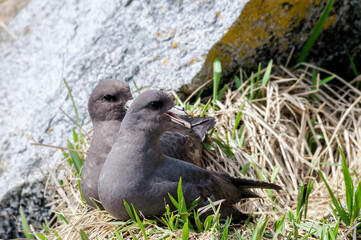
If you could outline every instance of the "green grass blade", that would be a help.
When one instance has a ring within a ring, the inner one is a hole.
[[[306,192],[305,200],[304,215],[305,220],[307,217],[307,213],[308,207],[309,197],[313,188],[314,184],[315,184],[316,180],[313,181],[309,184],[307,185]]]
[[[227,217],[226,221],[222,228],[221,233],[222,235],[221,240],[227,240],[228,238],[228,233],[230,224],[232,220],[230,217]]]
[[[347,55],[351,65],[352,70],[353,70],[355,76],[356,78],[359,74],[359,73],[357,69],[354,61],[350,53],[346,44],[344,44],[344,47],[346,51]]]
[[[146,240],[148,239],[143,223],[140,219],[133,205],[132,206],[133,212],[136,219],[136,221],[144,236],[144,239]]]
[[[288,217],[291,222],[295,220],[294,215],[292,211],[289,211],[288,213]]]
[[[207,112],[208,109],[211,101],[211,99],[209,99],[204,107],[202,112],[200,116],[200,117],[204,117],[206,112]]]
[[[254,92],[254,76],[253,72],[252,72],[250,80],[250,91],[249,100],[253,100]]]
[[[132,81],[135,87],[138,94],[142,93],[141,92],[136,83],[133,79]]]
[[[327,19],[332,8],[334,1],[335,0],[328,0],[326,5],[310,36],[307,40],[303,47],[297,60],[297,63],[304,62],[305,62],[308,55],[313,45],[317,39],[322,30],[323,26]]]
[[[286,215],[285,213],[281,219],[276,221],[275,224],[275,229],[274,231],[275,235],[273,239],[277,239],[276,238],[281,232],[285,227],[285,219]]]
[[[214,147],[206,143],[202,144],[204,145],[204,148],[214,151],[212,150],[215,150]]]
[[[215,59],[213,63],[213,108],[215,111],[216,104],[217,94],[219,86],[221,74],[222,72],[222,68],[221,63],[218,57],[215,57]]]
[[[244,235],[241,236],[235,228],[234,227],[234,231],[238,239],[239,240],[244,240],[244,238],[242,236]]]
[[[195,221],[198,232],[202,232],[203,230],[203,225],[201,221],[200,222],[200,218],[198,213],[195,209],[193,212],[194,220]]]
[[[226,227],[223,232],[222,235],[222,236],[221,240],[227,240],[228,238],[228,227]]]
[[[177,190],[178,204],[180,204],[180,208],[177,209],[181,212],[179,213],[181,213],[185,211],[186,211],[186,206],[184,202],[184,198],[182,190],[182,179],[180,176]],[[180,203],[182,202],[183,204]]]
[[[273,183],[274,183],[276,179],[281,168],[280,165],[276,165],[274,168],[274,169],[271,176],[270,182]]]
[[[332,230],[330,227],[327,227],[327,238],[332,240],[336,240],[336,239]]]
[[[339,220],[334,228],[333,233],[334,237],[337,238],[339,228],[340,220]]]
[[[267,66],[266,70],[263,76],[261,83],[261,88],[257,91],[255,97],[253,98],[257,99],[258,95],[260,94],[263,89],[267,84],[269,80],[270,76],[272,70],[273,60],[270,60],[270,61]],[[257,81],[256,86],[258,86],[258,83],[259,79],[258,81],[260,74],[260,69],[259,67]]]
[[[307,239],[316,233],[318,231],[315,231],[311,232],[301,238],[301,240],[306,240]]]
[[[239,147],[242,148],[244,144],[245,140],[245,135],[246,131],[244,131],[245,126],[243,124],[240,128],[238,135],[239,139]]]
[[[136,220],[131,209],[129,204],[124,200],[123,201],[124,205],[129,216],[133,221],[134,222],[136,222]]]
[[[302,217],[302,212],[301,210],[304,205],[304,199],[305,195],[304,193],[306,189],[306,186],[304,182],[303,182],[301,186],[299,188],[298,195],[298,199],[296,209],[296,222],[299,223],[301,221]]]
[[[48,240],[48,238],[43,235],[42,234],[37,232],[36,234],[39,239],[44,240]]]
[[[63,80],[66,86],[70,97],[72,102],[76,117],[76,120],[79,125],[80,125],[80,121],[78,112],[73,96],[70,88],[66,80],[64,78]]]
[[[356,190],[355,195],[355,202],[354,200],[355,206],[354,204],[353,209],[352,220],[353,220],[360,216],[361,202],[361,183],[359,183]]]
[[[80,232],[81,240],[89,240],[88,236],[86,234],[83,230],[80,230]]]
[[[195,207],[198,203],[200,199],[200,197],[199,197],[196,199],[190,204],[189,209],[191,209],[195,208]]]
[[[322,172],[319,170],[318,172],[326,186],[329,193],[332,201],[340,216],[342,220],[345,224],[349,226],[350,224],[350,220],[343,208],[340,205],[336,199],[332,191],[332,190],[327,182],[327,181],[324,176]]]
[[[114,231],[114,235],[116,236],[118,240],[123,240],[123,238],[117,230],[116,228]]]
[[[253,232],[252,239],[253,240],[258,240],[262,239],[262,235],[260,233],[262,227],[262,223],[264,219],[264,215],[262,215],[260,219],[259,219],[255,228]]]
[[[198,108],[198,107],[200,103],[201,98],[199,98],[201,97],[197,98],[194,104],[190,106],[190,110],[193,111]]]
[[[133,231],[129,231],[128,230],[129,234],[133,237],[130,239],[137,240],[139,239],[131,232]]]
[[[247,163],[242,167],[241,172],[244,176],[249,170],[251,166],[251,163],[249,162]]]
[[[259,232],[259,236],[262,238],[263,238],[265,231],[269,221],[270,221],[270,216],[269,218],[268,216],[262,225]]]
[[[69,225],[69,221],[65,218],[65,216],[59,213],[58,217],[60,218],[58,219],[63,221],[68,225]]]
[[[232,138],[233,139],[235,139],[236,128],[237,130],[243,113],[243,110],[245,106],[245,102],[244,102],[241,107],[239,112],[238,113],[236,117],[234,129],[233,127]]]
[[[44,223],[42,224],[43,228],[48,235],[51,231],[51,230],[47,221],[45,219],[45,225]]]
[[[32,236],[31,231],[25,216],[22,206],[20,206],[20,213],[21,217],[22,229],[24,234],[27,239],[35,239],[33,235]]]
[[[260,78],[261,72],[261,68],[262,66],[260,62],[258,65],[257,76],[256,81],[256,85],[254,85],[258,87],[258,85]]]
[[[316,89],[317,83],[317,73],[316,69],[313,69],[312,72],[312,85],[313,87],[312,88],[313,90]]]
[[[346,199],[348,210],[350,213],[351,216],[353,205],[353,198],[354,188],[350,173],[347,165],[345,156],[341,148],[339,146],[338,148],[341,155],[342,165],[345,187],[346,195]],[[352,218],[351,221],[352,223]]]
[[[71,159],[67,153],[63,150],[61,150],[64,157],[64,159],[66,159],[70,167],[71,167],[73,163]]]
[[[168,193],[168,195],[171,201],[176,208],[179,209],[179,205],[177,201],[177,200],[174,199],[174,197],[172,197],[172,195]]]
[[[234,80],[235,82],[235,86],[237,90],[241,85],[241,81],[240,78],[236,76]]]
[[[75,146],[77,150],[79,149],[78,145],[80,145],[75,143],[78,143],[79,139],[78,135],[75,130],[74,127],[72,130],[74,143],[77,145]]]
[[[183,227],[182,232],[182,240],[188,240],[189,238],[189,231],[188,222],[186,222]]]
[[[77,152],[73,151],[70,150],[69,153],[72,161],[79,175],[81,174],[82,165],[82,161]],[[76,150],[74,146],[70,141],[68,138],[67,143],[67,145],[69,149],[71,149]]]
[[[328,77],[327,77],[320,81],[320,86],[322,86],[322,85],[327,83],[334,79],[336,77],[333,75]]]
[[[223,99],[222,98],[225,92],[228,88],[229,84],[225,84],[221,90],[219,92],[217,96],[217,100],[219,101]]]
[[[271,61],[269,62],[264,75],[262,79],[261,86],[261,87],[265,87],[269,80],[272,68],[273,62],[273,60],[269,60]]]
[[[82,193],[81,184],[81,180],[80,177],[77,181],[79,187],[79,191],[81,199],[84,204],[86,204],[85,200]]]
[[[79,116],[77,108],[73,97],[72,92],[66,80],[64,78],[63,80],[64,82],[68,91],[70,97],[73,105],[74,110],[76,117],[76,122],[77,122],[79,126],[81,125]],[[79,129],[80,140],[81,139],[83,139],[83,135],[80,127]]]
[[[211,228],[214,215],[213,217],[213,215],[209,215],[204,222],[204,231],[207,231]]]

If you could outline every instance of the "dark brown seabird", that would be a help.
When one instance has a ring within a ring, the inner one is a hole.
[[[182,176],[182,188],[187,206],[194,200],[199,197],[198,208],[209,204],[207,197],[214,201],[223,199],[221,215],[223,218],[231,215],[237,221],[245,220],[248,216],[232,206],[244,198],[257,197],[257,194],[253,193],[249,188],[261,188],[280,189],[279,185],[255,180],[232,177],[225,173],[208,171],[192,164],[161,154],[160,136],[175,124],[172,120],[178,117],[173,112],[174,103],[168,95],[160,91],[150,90],[138,96],[129,108],[120,128],[117,138],[106,160],[100,173],[98,184],[99,197],[104,207],[110,215],[120,220],[124,220],[129,218],[123,203],[124,199],[146,217],[159,216],[165,212],[165,202],[171,206],[173,206],[167,194],[169,193],[176,198],[178,181]]]
[[[102,209],[102,205],[98,202],[98,180],[100,171],[106,158],[114,143],[122,121],[126,113],[125,103],[132,97],[129,87],[124,81],[113,79],[107,79],[100,82],[94,89],[89,98],[88,105],[88,109],[93,125],[93,135],[92,140],[87,157],[84,163],[81,178],[81,188],[83,197],[88,205],[95,207],[94,202]],[[186,161],[194,164],[200,166],[203,146],[203,140],[207,131],[214,127],[216,119],[204,117],[204,118],[197,117],[193,119],[189,118],[186,119],[192,127],[191,129],[185,128],[179,125],[172,128],[163,135],[161,139],[161,148],[163,153],[169,156]]]

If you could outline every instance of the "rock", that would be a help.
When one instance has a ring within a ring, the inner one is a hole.
[[[9,22],[8,27],[18,39],[14,40],[5,32],[0,33],[0,93],[2,97],[0,101],[0,123],[1,129],[0,142],[2,150],[0,168],[0,200],[6,201],[5,194],[15,188],[42,179],[39,169],[47,170],[47,161],[52,167],[61,157],[61,152],[46,148],[41,148],[42,159],[31,143],[30,133],[36,142],[60,146],[66,145],[66,138],[70,136],[71,130],[75,125],[59,108],[75,119],[74,111],[62,78],[67,81],[72,90],[81,121],[87,123],[85,127],[89,129],[89,120],[86,103],[89,94],[100,78],[115,77],[128,80],[134,92],[133,79],[141,87],[159,87],[165,89],[176,89],[186,82],[190,82],[192,78],[201,67],[204,55],[211,46],[226,32],[243,8],[245,1],[234,3],[226,1],[158,1],[156,5],[149,1],[78,1],[70,2],[33,0]],[[33,212],[26,212],[27,217]]]
[[[41,227],[43,222],[49,219],[50,213],[46,205],[48,201],[44,196],[44,184],[41,180],[30,184],[28,182],[21,186],[17,187],[3,197],[3,201],[0,202],[0,210],[1,208],[0,217],[0,238],[5,239],[10,239],[22,237],[24,236],[21,232],[21,219],[19,209],[21,205],[26,215],[27,221],[32,223],[36,227]]]
[[[327,27],[322,31],[315,45],[311,50],[308,60],[316,65],[324,68],[338,74],[346,80],[351,80],[355,78],[345,47],[346,45],[360,75],[361,72],[361,18],[358,16],[361,11],[361,1],[357,0],[347,0],[345,1],[335,1],[333,9],[330,14],[330,16],[326,24]]]
[[[16,41],[4,31],[0,32],[0,117],[0,204],[9,201],[6,196],[20,196],[22,186],[28,186],[43,179],[40,169],[45,170],[53,166],[61,157],[61,152],[48,148],[41,148],[41,153],[30,144],[33,138],[36,142],[60,146],[65,146],[72,129],[75,125],[60,109],[75,119],[74,111],[66,88],[62,80],[66,80],[71,88],[79,113],[80,121],[85,124],[85,130],[90,128],[86,104],[89,93],[99,80],[107,77],[120,78],[128,81],[134,93],[133,79],[142,88],[174,89],[186,94],[191,92],[202,83],[212,77],[212,63],[215,56],[219,56],[222,62],[224,77],[231,76],[241,66],[245,69],[256,69],[259,61],[265,66],[272,57],[277,64],[286,62],[292,48],[296,48],[292,60],[296,59],[298,52],[309,35],[327,0],[311,1],[265,1],[261,0],[241,1],[175,1],[159,0],[156,5],[151,1],[130,0],[126,1],[75,1],[71,2],[31,0],[8,24],[9,30],[18,37]],[[361,31],[354,30],[360,25],[358,16],[360,9],[360,1],[340,1],[343,3],[336,3],[321,39],[343,41],[335,43],[328,50],[327,45],[317,41],[320,50],[323,49],[336,60],[344,50],[340,47],[345,41],[359,64]],[[324,55],[318,51],[311,53],[311,60],[322,66]],[[329,36],[336,31],[353,34],[349,39],[346,35],[335,38]],[[0,229],[6,225],[1,220]],[[30,217],[32,211],[25,214]],[[48,216],[45,210],[44,217]]]

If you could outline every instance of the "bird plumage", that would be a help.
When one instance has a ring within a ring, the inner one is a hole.
[[[159,216],[164,212],[166,203],[172,206],[168,193],[176,197],[179,178],[182,177],[182,188],[185,201],[188,205],[200,196],[197,207],[208,205],[208,197],[213,201],[224,199],[222,213],[223,217],[231,215],[239,220],[243,219],[248,215],[241,212],[232,205],[244,198],[254,197],[258,196],[248,188],[260,188],[281,189],[278,185],[259,181],[232,177],[225,173],[208,171],[197,166],[165,155],[161,152],[160,141],[161,135],[174,125],[167,111],[173,107],[174,103],[168,95],[159,91],[152,91],[148,90],[136,98],[130,107],[123,121],[115,143],[106,160],[101,171],[98,184],[99,197],[105,208],[112,216],[122,220],[129,218],[123,204],[123,199],[132,205],[145,216]],[[152,102],[162,102],[162,107],[156,110],[152,107]]]
[[[122,121],[126,113],[125,103],[132,98],[129,87],[124,81],[113,79],[107,79],[100,82],[94,89],[89,98],[88,105],[88,109],[93,125],[93,136],[87,157],[84,163],[81,179],[81,186],[83,197],[88,205],[95,207],[93,201],[95,201],[98,207],[102,208],[102,205],[96,200],[99,200],[98,191],[98,180],[100,172],[106,158],[114,143]],[[186,121],[196,126],[191,129],[176,126],[165,133],[161,139],[160,145],[163,153],[168,155],[191,163],[200,166],[203,146],[203,140],[206,132],[214,126],[215,122],[215,118],[194,118],[196,119],[187,118]]]

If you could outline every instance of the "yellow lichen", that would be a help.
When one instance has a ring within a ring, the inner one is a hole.
[[[178,44],[178,42],[172,42],[171,47],[173,48],[177,48]]]
[[[327,19],[323,26],[323,29],[326,29],[327,28],[332,24],[336,22],[336,18],[337,18],[336,14],[332,14],[334,15],[330,15]]]

